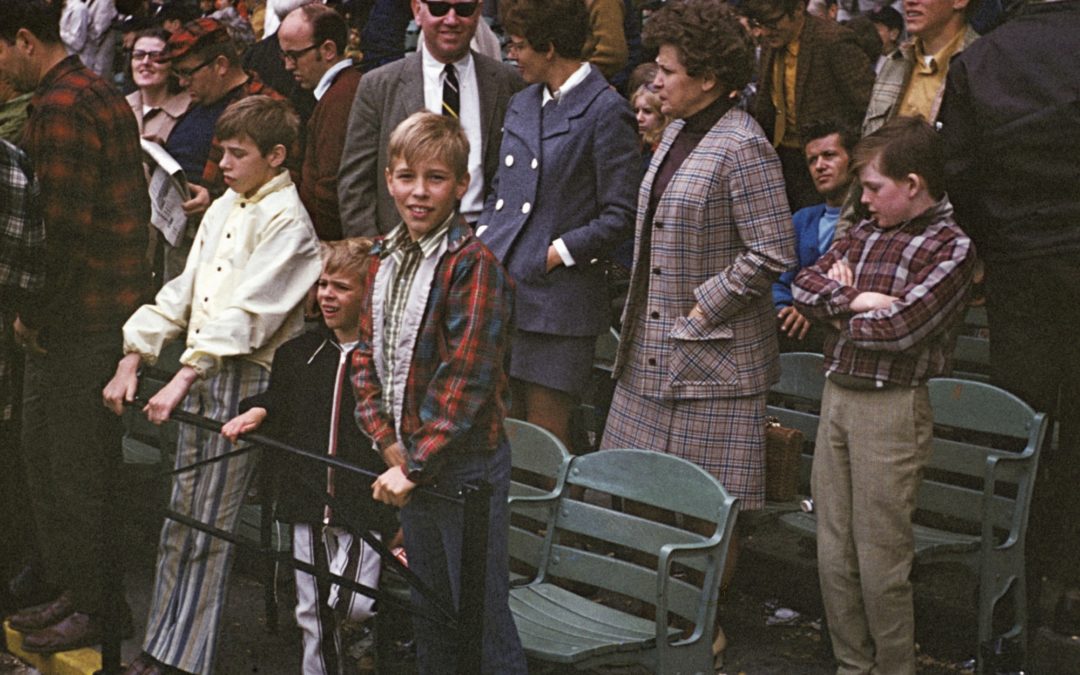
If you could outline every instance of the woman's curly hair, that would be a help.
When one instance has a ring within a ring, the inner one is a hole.
[[[649,18],[643,29],[643,40],[649,48],[656,49],[665,44],[670,45],[678,51],[680,61],[690,76],[712,75],[729,91],[741,91],[751,80],[755,66],[753,47],[748,34],[736,15],[723,0],[671,0]]]

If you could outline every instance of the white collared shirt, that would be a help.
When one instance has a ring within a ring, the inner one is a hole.
[[[350,58],[346,58],[331,67],[326,71],[313,91],[313,94],[316,100],[320,100],[325,94],[332,84],[337,74],[343,70],[353,65],[353,60]]]
[[[468,161],[468,170],[471,178],[469,186],[461,201],[460,212],[469,222],[475,222],[479,217],[483,207],[484,181],[482,162],[482,144],[480,100],[474,61],[471,52],[454,64],[460,88],[460,122],[470,145]],[[432,112],[441,113],[444,76],[444,64],[436,60],[425,48],[421,47],[425,107]]]
[[[542,105],[553,99],[559,99],[583,81],[588,75],[590,71],[590,64],[587,62],[582,62],[581,66],[554,92],[550,92],[545,85],[542,96]]]
[[[588,62],[582,62],[581,66],[554,92],[550,92],[546,85],[543,89],[542,100],[542,106],[554,99],[559,100],[588,76],[591,67]],[[561,237],[552,242],[565,267],[571,267],[576,264],[575,260]]]

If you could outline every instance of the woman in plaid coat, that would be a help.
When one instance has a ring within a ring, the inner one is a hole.
[[[655,83],[664,113],[673,117],[639,190],[634,262],[615,371],[617,385],[601,448],[635,447],[676,454],[701,465],[742,501],[742,509],[758,509],[764,505],[764,425],[766,392],[779,375],[777,340],[769,287],[782,271],[795,265],[794,241],[779,160],[757,122],[734,106],[753,69],[753,50],[743,29],[726,7],[704,0],[671,1],[647,23],[645,40],[659,51]]]

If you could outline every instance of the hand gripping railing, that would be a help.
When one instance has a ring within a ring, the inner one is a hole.
[[[450,496],[424,486],[418,486],[415,490],[464,509],[460,607],[457,612],[393,555],[385,544],[358,521],[353,507],[347,502],[326,493],[324,486],[314,486],[306,476],[300,476],[313,493],[323,495],[323,500],[346,525],[376,551],[381,559],[432,605],[434,612],[429,612],[395,596],[295,559],[287,553],[272,550],[269,527],[262,527],[259,545],[233,534],[166,508],[163,516],[264,556],[268,565],[278,562],[379,601],[384,611],[388,605],[456,627],[459,637],[458,672],[462,675],[480,673],[484,612],[484,598],[491,486],[483,481],[466,484],[458,496]],[[106,561],[105,587],[105,626],[102,647],[102,668],[98,675],[120,675],[121,655],[123,604],[119,532],[123,521],[117,486],[109,486],[104,528],[110,559]],[[336,458],[294,447],[262,434],[249,433],[241,436],[247,445],[221,455],[139,479],[149,481],[185,473],[262,448],[272,452],[290,454],[346,471],[375,478],[379,475]],[[173,421],[220,433],[222,422],[176,409],[170,416]],[[262,519],[267,522],[272,497],[270,490],[259,490],[263,500]],[[268,615],[268,631],[276,630],[276,615]],[[147,402],[137,398],[131,405],[141,409]],[[268,587],[266,602],[270,607],[273,589]]]

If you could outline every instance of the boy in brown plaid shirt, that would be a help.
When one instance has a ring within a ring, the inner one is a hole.
[[[855,147],[853,163],[863,189],[862,200],[872,214],[795,279],[794,299],[799,311],[834,328],[825,338],[826,380],[812,474],[812,491],[815,502],[820,583],[839,673],[915,674],[914,621],[910,572],[914,554],[912,523],[915,495],[931,446],[933,420],[925,381],[948,371],[955,336],[952,330],[963,311],[975,261],[973,245],[952,219],[952,207],[942,189],[943,157],[939,137],[921,118],[897,117]]]

